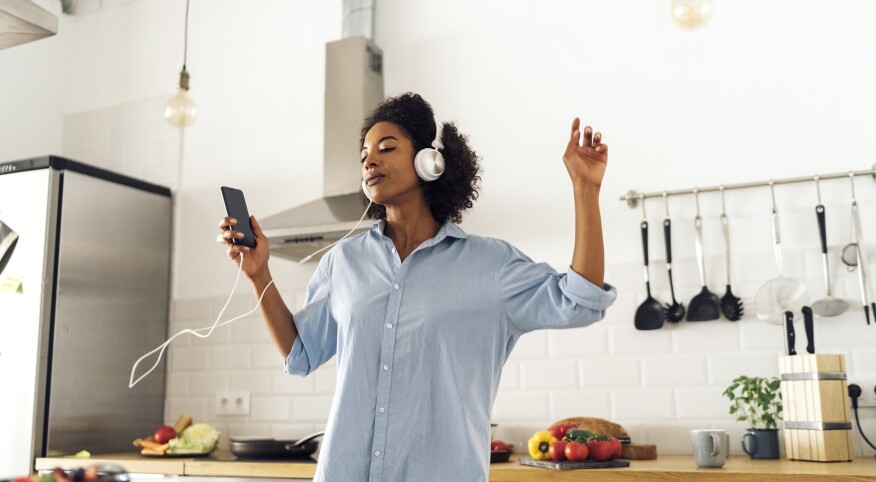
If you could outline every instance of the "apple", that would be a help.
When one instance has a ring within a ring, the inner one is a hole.
[[[158,427],[153,435],[153,440],[157,443],[162,444],[166,443],[177,436],[175,429],[172,427],[167,425],[163,425]]]

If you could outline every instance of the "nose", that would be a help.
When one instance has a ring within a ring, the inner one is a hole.
[[[369,170],[374,168],[377,164],[375,158],[370,154],[368,154],[364,160],[362,164],[363,164],[363,169],[365,170]]]

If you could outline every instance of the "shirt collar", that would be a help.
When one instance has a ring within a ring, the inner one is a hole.
[[[448,219],[431,240],[427,241],[428,245],[433,245],[440,242],[447,237],[452,237],[462,239],[467,239],[467,234],[460,227]],[[379,236],[383,236],[385,225],[385,220],[382,219],[374,222],[372,230]]]

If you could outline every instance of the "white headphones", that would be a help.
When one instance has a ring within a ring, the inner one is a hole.
[[[431,145],[433,147],[423,149],[418,152],[414,159],[414,166],[418,177],[427,182],[437,180],[443,173],[445,169],[445,161],[443,156],[440,151],[444,146],[441,140],[443,132],[443,124],[436,120],[436,136]],[[369,200],[371,200],[371,196],[364,179],[361,186],[364,193]]]

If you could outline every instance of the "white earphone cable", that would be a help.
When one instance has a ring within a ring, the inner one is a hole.
[[[238,270],[234,285],[224,305],[212,326],[196,329],[184,329],[174,335],[157,347],[142,356],[134,363],[129,380],[129,388],[133,388],[140,381],[147,376],[157,367],[160,362],[164,352],[169,344],[177,337],[185,333],[189,333],[200,338],[206,338],[210,336],[215,329],[249,315],[258,309],[268,288],[275,283],[272,280],[268,283],[261,293],[255,306],[248,312],[226,321],[220,323],[221,318],[229,304],[239,282],[241,272],[244,259],[244,253],[240,252],[240,261]],[[373,203],[369,200],[368,206],[360,219],[354,227],[345,235],[340,239],[302,259],[298,264],[302,264],[308,261],[315,255],[331,247],[345,239],[357,229],[364,219]],[[155,352],[159,352],[156,360],[152,367],[134,381],[134,376],[137,368],[140,363]],[[207,334],[200,334],[206,330]]]

